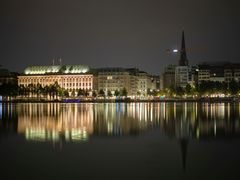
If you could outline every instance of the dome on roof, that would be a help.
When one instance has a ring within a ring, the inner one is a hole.
[[[89,67],[85,65],[61,65],[63,66],[57,65],[59,66],[32,66],[28,67],[24,70],[24,74],[30,75],[39,74],[57,73],[66,74],[83,73],[85,73],[89,71]]]

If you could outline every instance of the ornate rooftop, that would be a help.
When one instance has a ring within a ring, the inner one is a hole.
[[[89,71],[89,67],[85,65],[58,65],[54,66],[32,66],[28,67],[24,70],[24,74],[29,75],[46,74],[70,74],[85,73]]]

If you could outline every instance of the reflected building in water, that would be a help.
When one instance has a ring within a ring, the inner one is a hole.
[[[88,141],[96,137],[107,137],[111,138],[125,136],[139,136],[144,133],[153,130],[161,132],[168,138],[174,138],[179,145],[179,149],[182,159],[182,167],[185,172],[187,165],[187,158],[188,146],[193,141],[197,141],[231,139],[236,139],[240,138],[240,108],[239,104],[221,103],[212,104],[204,103],[105,103],[91,103],[73,104],[51,103],[25,103],[21,104],[0,104],[0,139],[18,134],[28,141],[59,143],[83,142]]]
[[[16,108],[17,107],[13,104],[5,105],[1,103],[0,104],[0,141],[2,137],[11,136],[9,135],[16,134],[17,132],[18,120],[18,116]]]
[[[228,103],[213,104],[187,103],[102,103],[70,104],[61,104],[56,103],[40,104],[1,104],[0,109],[0,124],[1,134],[13,132],[23,134],[27,140],[42,141],[51,141],[55,142],[62,141],[68,142],[85,141],[94,136],[117,136],[138,135],[150,129],[158,129],[168,136],[182,140],[195,139],[197,140],[227,138],[239,137],[240,133],[239,114],[239,104],[232,105]]]
[[[84,104],[80,106],[73,105],[55,104],[20,104],[18,107],[18,133],[25,134],[26,140],[45,141],[55,141],[53,142],[62,141],[72,141],[70,142],[79,141],[86,141],[93,132],[93,110],[90,104]]]

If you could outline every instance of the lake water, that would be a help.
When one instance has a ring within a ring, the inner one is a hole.
[[[110,179],[239,179],[240,155],[240,104],[220,103],[213,104],[203,103],[103,103],[66,104],[58,103],[24,103],[22,104],[0,104],[0,147],[1,179]]]

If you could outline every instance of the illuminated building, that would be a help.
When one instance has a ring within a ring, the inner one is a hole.
[[[136,95],[137,91],[136,83],[137,79],[137,78],[134,73],[126,69],[122,68],[101,68],[103,69],[98,69],[98,91],[103,90],[106,94],[109,90],[114,96],[114,93],[116,90],[119,91],[123,90],[125,87],[126,91],[127,89],[128,95]]]
[[[187,84],[189,84],[193,85],[195,81],[195,69],[197,69],[193,66],[189,66],[189,62],[187,58],[186,48],[185,45],[185,41],[184,32],[182,32],[182,42],[180,58],[178,66],[175,67],[175,87],[180,87],[185,88]]]
[[[185,39],[184,32],[182,32],[182,41],[180,53],[180,58],[178,62],[178,65],[169,65],[165,68],[165,72],[161,75],[161,81],[162,83],[161,88],[162,90],[168,88],[177,87],[181,87],[185,88],[187,84],[193,84],[195,77],[194,79],[195,72],[192,70],[195,69],[191,66],[189,66],[189,62],[187,58],[187,56],[185,44]],[[176,52],[178,51],[173,51]]]
[[[147,94],[148,85],[150,84],[149,80],[151,79],[148,78],[148,74],[144,72],[140,72],[138,78],[138,91],[139,95],[141,95],[146,96]]]
[[[59,65],[55,66],[35,66],[27,67],[22,75],[18,76],[18,85],[26,87],[30,85],[40,85],[43,87],[51,85],[56,83],[62,88],[71,92],[81,89],[86,90],[96,90],[98,91],[103,90],[107,96],[110,91],[114,95],[116,90],[120,91],[119,92],[125,88],[129,96],[135,96],[141,92],[141,95],[147,95],[147,89],[156,89],[157,80],[146,73],[135,68],[131,68],[127,69],[123,68],[108,68],[92,69],[90,70],[88,66],[80,65]]]
[[[13,73],[6,69],[0,68],[0,85],[5,84],[17,84],[17,73]]]
[[[147,95],[147,90],[152,88],[156,88],[156,85],[154,87],[154,81],[156,83],[155,78],[152,83],[151,78],[146,72],[140,71],[138,69],[134,68],[127,68],[129,69],[121,68],[100,68],[102,69],[97,69],[97,73],[98,91],[102,90],[107,94],[108,90],[109,91],[114,95],[115,91],[120,91],[125,88],[127,90],[127,94],[130,96],[135,96],[140,94],[144,96]]]
[[[221,63],[203,64],[198,65],[198,82],[201,83],[201,81],[223,82],[229,83],[230,82],[234,80],[238,82],[240,81],[240,64],[236,63],[220,62]]]
[[[43,87],[48,86],[57,82],[60,87],[70,91],[73,90],[83,89],[86,90],[92,90],[93,88],[93,75],[89,73],[89,67],[84,65],[58,65],[56,66],[33,66],[26,68],[23,75],[18,76],[18,85],[28,86],[30,84],[36,85],[39,84],[43,86]]]
[[[174,87],[175,85],[175,71],[176,65],[167,65],[169,66],[165,67],[164,72],[165,73],[161,74],[161,81],[160,85],[161,85],[160,89],[162,90],[167,88]]]
[[[179,62],[179,64],[177,65],[182,66],[188,66],[188,61],[186,52],[185,41],[184,30],[182,33],[182,43],[181,50],[181,54]]]

